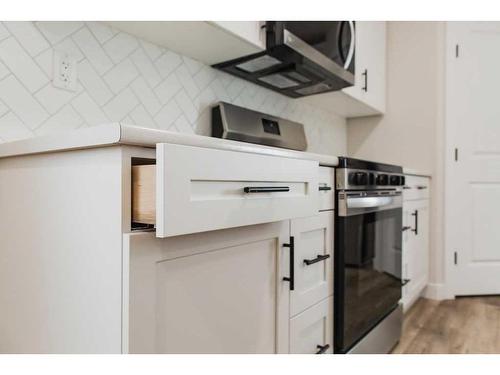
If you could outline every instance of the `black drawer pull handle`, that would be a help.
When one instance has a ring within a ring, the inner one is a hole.
[[[327,254],[325,255],[317,255],[317,257],[313,259],[304,259],[305,266],[306,265],[310,265],[318,262],[323,261],[331,257],[329,256],[331,255]]]
[[[290,249],[289,266],[290,277],[283,277],[282,281],[288,281],[289,283],[289,289],[290,291],[294,291],[294,279],[295,281],[294,274],[294,238],[292,235],[290,238],[290,243],[286,243],[282,245]]]
[[[414,216],[415,220],[415,225],[414,229],[411,230],[416,234],[414,235],[418,235],[418,210],[415,210],[413,214],[412,212],[412,216]]]
[[[427,186],[417,186],[418,191],[419,190],[422,190],[427,189]]]
[[[328,186],[319,186],[319,191],[328,191],[332,190],[332,187]]]
[[[405,226],[403,227],[402,228],[403,233],[404,232],[412,228],[409,226]]]
[[[403,186],[403,189],[407,190],[408,189],[413,189],[409,186]]]
[[[289,192],[290,188],[288,186],[284,186],[282,187],[244,187],[243,189],[245,193],[259,193],[278,192]]]
[[[326,352],[330,347],[330,345],[328,344],[324,345],[317,345],[317,349],[320,349],[315,353],[318,354],[322,354]]]
[[[403,279],[402,282],[402,284],[400,285],[404,286],[410,282],[412,280],[410,279]]]

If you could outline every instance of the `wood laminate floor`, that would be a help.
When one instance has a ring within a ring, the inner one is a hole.
[[[444,354],[477,353],[481,354],[492,353],[500,353],[500,296],[484,296],[479,297],[462,297],[454,300],[438,301],[419,299],[406,315],[403,324],[403,333],[400,342],[393,351],[394,354]]]

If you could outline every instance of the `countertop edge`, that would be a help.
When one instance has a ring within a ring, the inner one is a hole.
[[[82,129],[72,130],[50,135],[42,136],[0,144],[0,158],[73,150],[110,146],[119,144],[154,148],[157,143],[169,143],[250,153],[318,161],[319,165],[333,167],[338,166],[338,158],[333,156],[278,148],[209,137],[133,126],[116,122]]]
[[[417,176],[421,177],[432,178],[432,174],[428,172],[416,170],[415,169],[403,167],[403,173],[406,175],[410,175]]]

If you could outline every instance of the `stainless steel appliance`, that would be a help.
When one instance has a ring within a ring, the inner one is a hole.
[[[266,50],[262,52],[220,63],[214,65],[214,67],[291,97],[298,97],[338,90],[354,84],[355,23],[351,21],[271,21],[265,23],[266,39]]]
[[[303,151],[307,149],[307,144],[303,125],[295,122],[248,109],[224,102],[221,102],[212,108],[212,136],[214,137],[246,142],[291,149]]]
[[[339,166],[336,172],[336,196],[337,202],[335,248],[335,269],[334,282],[335,296],[334,317],[335,353],[388,353],[398,341],[401,333],[402,311],[400,304],[402,284],[402,187],[405,182],[401,167],[341,157]]]

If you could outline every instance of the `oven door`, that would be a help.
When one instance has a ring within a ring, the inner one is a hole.
[[[401,193],[396,191],[380,191],[376,192],[338,192],[338,212],[336,224],[335,279],[335,346],[336,352],[345,353],[396,307],[401,298],[402,276],[402,256],[401,252],[402,242],[402,200]]]

